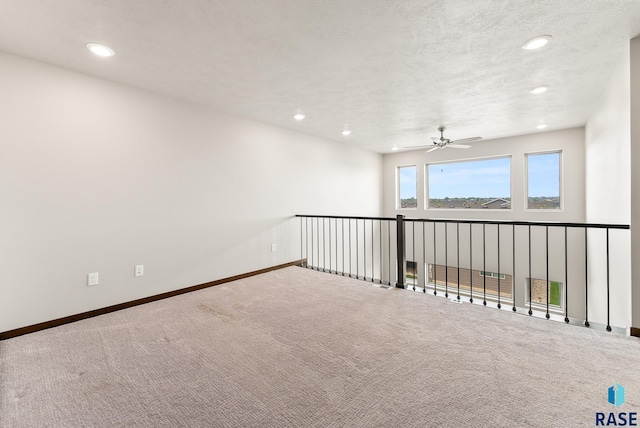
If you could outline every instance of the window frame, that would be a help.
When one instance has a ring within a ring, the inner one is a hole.
[[[423,191],[424,202],[423,206],[424,210],[442,212],[440,211],[457,212],[463,211],[482,212],[494,212],[513,211],[513,154],[500,154],[498,155],[485,156],[461,159],[437,161],[433,162],[428,162],[424,164],[424,193]],[[461,163],[501,159],[505,159],[509,159],[509,208],[494,209],[474,208],[469,208],[465,209],[459,208],[436,208],[430,206],[429,187],[429,166],[432,165]]]
[[[524,153],[524,163],[523,167],[524,173],[524,212],[537,212],[560,213],[564,212],[564,158],[562,149],[554,149],[552,150],[547,150]],[[551,154],[557,154],[559,155],[558,170],[559,168],[559,181],[558,185],[559,201],[559,208],[550,209],[542,208],[529,208],[529,156],[533,156]]]
[[[396,200],[395,202],[396,206],[396,210],[418,210],[419,202],[418,198],[419,194],[418,189],[418,169],[417,164],[407,164],[403,165],[396,165],[396,184],[395,188],[396,192]],[[408,168],[410,167],[415,168],[415,177],[416,175],[415,184],[415,189],[416,207],[402,207],[401,198],[401,193],[400,172],[401,168]]]

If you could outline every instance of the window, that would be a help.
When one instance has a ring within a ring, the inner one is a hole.
[[[561,151],[552,153],[534,154],[526,154],[527,162],[527,209],[561,209],[560,179]]]
[[[459,282],[460,286],[461,294],[469,295],[473,289],[474,296],[478,293],[483,293],[486,287],[486,293],[489,298],[495,298],[499,294],[501,299],[512,300],[512,275],[506,274],[467,269],[460,267],[428,264],[428,283],[435,286],[440,290],[446,286],[450,288],[457,288]]]
[[[510,157],[499,158],[432,164],[427,164],[428,196],[428,208],[461,209],[511,209]]]
[[[502,280],[506,279],[504,274],[502,274],[491,272],[480,271],[479,274],[479,276],[484,276],[488,277],[499,278]]]
[[[413,261],[406,261],[406,283],[409,285],[416,285],[417,283],[417,262]]]
[[[416,166],[405,166],[401,167],[398,167],[398,208],[417,208],[417,197],[416,199],[417,191]]]
[[[537,305],[546,306],[547,302],[547,294],[549,299],[549,305],[551,308],[560,309],[563,307],[563,290],[562,283],[557,281],[549,281],[548,286],[548,295],[547,292],[547,281],[542,279],[535,278],[531,279],[527,278],[526,299],[527,305],[529,302],[529,293],[531,293],[531,301],[533,305]]]

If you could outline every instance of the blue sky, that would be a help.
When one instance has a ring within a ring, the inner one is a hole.
[[[400,194],[400,199],[416,198],[416,167],[401,167],[399,170]]]
[[[440,199],[447,197],[495,197],[510,198],[510,158],[500,158],[487,160],[434,164],[428,165],[429,183],[429,197]],[[559,196],[559,167],[560,157],[559,153],[528,155],[528,172],[529,196],[544,196],[548,197]],[[402,167],[399,175],[400,185],[400,194],[402,199],[416,197],[416,167]]]
[[[528,192],[530,197],[538,197],[542,196],[549,197],[558,197],[559,193],[560,173],[559,169],[560,153],[548,153],[550,154],[532,155],[528,155]]]
[[[500,158],[465,162],[445,163],[428,165],[429,183],[429,198],[462,197],[493,197],[510,198],[510,158]]]

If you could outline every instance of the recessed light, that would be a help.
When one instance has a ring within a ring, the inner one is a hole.
[[[543,129],[547,128],[547,125],[545,124],[540,124],[535,127],[540,130]]]
[[[115,55],[115,54],[114,50],[107,46],[97,43],[90,42],[92,43],[87,43],[86,46],[90,51],[96,55],[103,57],[109,57]]]
[[[545,92],[549,89],[549,86],[545,85],[537,87],[536,87],[529,90],[529,93],[532,94],[541,94]]]
[[[294,115],[294,119],[299,121],[303,120],[306,116],[305,115],[301,113],[298,113]]]
[[[351,131],[346,129],[342,131],[342,135],[347,136],[351,134]]]
[[[523,49],[528,50],[533,50],[541,48],[544,46],[551,40],[552,36],[548,35],[542,35],[533,38],[525,42],[522,46]]]
[[[396,146],[395,145],[392,149],[392,151],[398,151],[398,147]]]

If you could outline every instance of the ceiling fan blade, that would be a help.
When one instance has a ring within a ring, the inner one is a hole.
[[[403,146],[403,149],[411,149],[424,148],[433,146],[430,144],[426,144],[428,145],[417,145],[407,146]]]
[[[448,145],[444,147],[454,148],[461,149],[466,149],[472,147],[468,145],[456,144],[448,144]]]
[[[482,140],[482,137],[478,137],[472,137],[461,139],[450,141],[453,143],[468,143],[480,140]]]
[[[438,149],[440,147],[435,146],[437,147],[434,147],[426,151],[426,153],[428,153]]]

